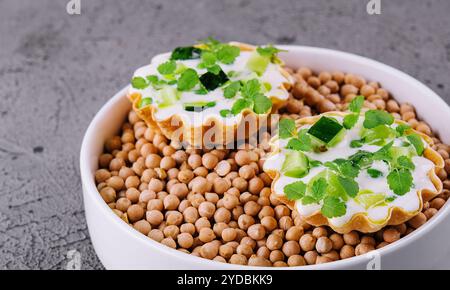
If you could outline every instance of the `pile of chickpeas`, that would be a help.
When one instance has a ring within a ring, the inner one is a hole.
[[[97,187],[102,197],[117,216],[144,235],[171,248],[193,255],[220,262],[243,265],[280,267],[319,264],[357,256],[393,243],[422,225],[436,214],[450,196],[450,180],[446,178],[450,171],[449,146],[441,143],[426,123],[418,120],[413,107],[408,104],[399,104],[377,82],[368,82],[360,76],[338,72],[322,72],[316,75],[308,68],[303,67],[297,70],[287,69],[296,80],[292,93],[285,107],[280,110],[282,117],[295,119],[335,110],[346,110],[349,102],[358,95],[365,95],[365,107],[386,110],[396,118],[406,121],[415,129],[432,137],[435,143],[434,148],[445,159],[445,168],[437,173],[445,188],[436,198],[424,204],[423,211],[406,223],[395,226],[389,226],[375,233],[366,234],[353,231],[347,234],[339,234],[327,227],[314,227],[304,222],[297,212],[291,210],[271,195],[271,179],[262,169],[265,156],[270,148],[266,145],[271,135],[267,135],[255,149],[246,144],[237,150],[213,149],[185,149],[151,129],[131,111],[122,127],[121,134],[106,140],[104,153],[99,157],[99,168],[95,174]]]

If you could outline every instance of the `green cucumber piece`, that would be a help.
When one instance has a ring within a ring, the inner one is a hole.
[[[308,173],[309,169],[308,163],[308,159],[306,155],[299,151],[290,151],[285,155],[285,160],[282,166],[282,171],[286,176],[295,178],[299,178],[303,177]]]
[[[169,86],[165,86],[159,91],[160,93],[160,97],[162,101],[159,105],[160,108],[162,108],[174,105],[179,99],[179,95],[177,90],[175,87]]]
[[[183,103],[183,106],[186,111],[190,111],[195,112],[202,111],[207,108],[216,106],[216,102],[212,101],[213,102],[200,101],[199,102],[195,102]]]
[[[323,116],[308,130],[308,133],[322,141],[327,144],[331,141],[332,141],[334,137],[340,133],[340,131],[344,129],[344,127],[335,120],[331,118]]]
[[[254,52],[252,54],[247,62],[246,66],[252,71],[258,74],[258,75],[262,75],[265,71],[270,61],[269,58],[262,56],[258,53]]]

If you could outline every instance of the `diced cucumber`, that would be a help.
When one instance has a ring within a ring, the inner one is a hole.
[[[358,193],[357,197],[355,197],[355,201],[363,206],[366,210],[373,207],[386,205],[385,199],[386,197],[384,194],[380,193],[375,193],[369,190],[363,190]]]
[[[258,53],[254,51],[250,57],[246,65],[250,70],[255,72],[259,75],[262,75],[265,71],[270,60],[266,57],[262,56]]]
[[[335,120],[331,118],[323,116],[308,130],[308,133],[312,135],[322,141],[328,144],[335,137],[339,132],[345,128]]]
[[[306,155],[299,151],[290,151],[285,155],[285,160],[282,166],[282,171],[286,176],[296,178],[300,178],[304,176],[308,173],[309,169],[308,163],[308,159]]]
[[[214,107],[216,104],[216,102],[212,101],[213,102],[200,101],[199,102],[195,102],[183,103],[183,106],[186,111],[201,111],[205,109],[210,107]]]
[[[170,106],[176,103],[179,98],[178,92],[176,88],[171,86],[165,86],[159,91],[162,102],[160,102],[159,107],[162,108]]]
[[[345,136],[346,132],[346,130],[341,130],[329,143],[328,141],[327,147],[333,147],[337,145],[338,143],[342,141]]]

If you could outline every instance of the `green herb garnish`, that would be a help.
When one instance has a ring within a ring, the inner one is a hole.
[[[413,182],[413,178],[411,173],[410,170],[404,168],[398,169],[396,168],[391,171],[387,177],[387,181],[390,189],[397,195],[401,196],[409,192]]]
[[[225,118],[231,116],[232,114],[231,110],[226,109],[222,109],[221,111],[220,109],[220,115]]]
[[[171,60],[168,61],[161,64],[157,67],[158,72],[163,75],[167,75],[171,74],[175,72],[177,66],[175,61]]]
[[[423,153],[425,148],[421,137],[419,135],[415,134],[410,134],[412,135],[407,135],[407,138],[409,142],[413,145],[416,150],[417,153],[420,157]]]
[[[140,90],[147,88],[149,84],[143,77],[133,77],[131,81],[131,84],[133,88],[138,89],[142,89]]]
[[[236,82],[233,82],[227,86],[225,87],[224,92],[224,97],[227,98],[231,98],[235,97],[237,93],[241,87],[241,83],[238,81],[234,81]]]
[[[139,103],[139,106],[137,107],[142,108],[149,105],[153,103],[153,102],[152,98],[146,97],[148,98],[142,98]]]
[[[399,156],[396,161],[398,166],[398,167],[407,169],[414,170],[415,168],[415,166],[411,159],[407,156]]]
[[[292,183],[285,186],[284,188],[284,192],[286,196],[289,200],[296,200],[301,199],[304,195],[306,191],[306,187],[307,187],[305,183],[301,181],[297,181],[297,182]]]
[[[395,128],[396,130],[398,138],[399,137],[403,136],[407,130],[411,129],[411,127],[409,125],[405,124],[400,124]]]
[[[359,186],[357,182],[350,178],[346,177],[338,176],[338,180],[342,188],[347,195],[351,197],[355,197],[357,194],[359,190]]]
[[[365,119],[363,125],[365,128],[369,129],[374,128],[380,125],[391,125],[394,121],[394,117],[389,113],[385,111],[377,110],[370,110],[365,113]]]
[[[272,102],[269,98],[262,94],[257,94],[254,99],[254,103],[253,110],[256,114],[264,114],[269,112],[272,107]]]
[[[253,106],[253,102],[249,100],[245,99],[238,99],[233,105],[231,109],[231,112],[235,115],[239,114],[241,111],[247,108],[251,108]]]
[[[200,102],[188,103],[184,103],[183,106],[186,111],[197,112],[203,111],[203,110],[207,108],[214,107],[216,104],[217,103],[213,101],[211,102]]]
[[[216,55],[217,59],[221,62],[225,64],[229,64],[233,63],[236,58],[240,54],[240,50],[238,47],[224,44],[224,45],[217,50]]]
[[[325,217],[329,218],[338,217],[344,215],[346,212],[346,204],[339,199],[339,198],[331,196],[328,196],[324,198],[323,206],[322,204],[321,212]]]
[[[295,125],[295,121],[291,119],[287,118],[283,119],[281,119],[279,123],[279,137],[282,139],[286,139],[292,137],[297,134],[296,126]]]
[[[366,170],[368,171],[367,172],[369,176],[373,178],[377,178],[383,175],[384,174],[380,171],[376,169],[370,168]]]
[[[188,91],[192,89],[198,84],[199,80],[198,74],[197,73],[194,69],[190,68],[188,68],[181,74],[179,80],[178,78],[178,82],[177,87],[179,91]]]

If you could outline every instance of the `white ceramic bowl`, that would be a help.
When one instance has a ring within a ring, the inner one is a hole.
[[[95,186],[94,173],[98,166],[98,157],[102,152],[104,141],[118,132],[131,106],[125,97],[126,87],[109,100],[96,115],[85,134],[81,150],[80,163],[86,219],[94,248],[103,265],[108,269],[248,269],[253,268],[210,261],[177,251],[158,243],[139,233],[116,216],[102,199]],[[289,51],[281,53],[281,58],[291,67],[307,66],[316,71],[329,71],[338,70],[358,74],[369,80],[379,81],[399,102],[409,102],[414,105],[420,118],[426,121],[440,136],[444,142],[450,143],[450,132],[447,127],[450,122],[450,109],[446,103],[430,89],[412,77],[394,68],[364,57],[328,49],[298,46],[279,46]],[[326,264],[301,267],[299,269],[366,269],[368,265],[379,265],[382,269],[437,268],[450,268],[450,247],[447,242],[450,234],[449,204],[446,204],[431,220],[414,232],[398,241],[379,250],[364,255]]]

